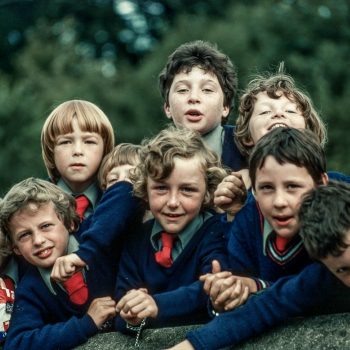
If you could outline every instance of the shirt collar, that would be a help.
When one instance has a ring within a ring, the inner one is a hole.
[[[222,147],[224,134],[224,130],[222,126],[219,124],[218,126],[206,134],[202,136],[202,138],[209,148],[213,151],[217,153],[220,158],[221,158],[222,152]]]
[[[52,267],[46,269],[46,268],[37,267],[42,278],[45,284],[51,292],[55,295],[57,294],[54,289],[52,284],[51,275]],[[70,234],[69,236],[67,250],[67,254],[73,253],[74,252],[78,250],[79,246],[79,244],[74,235]]]
[[[179,241],[181,245],[181,249],[185,249],[184,248],[195,234],[200,228],[206,220],[210,218],[213,215],[209,212],[202,212],[195,217],[177,236]],[[157,251],[161,248],[160,234],[165,231],[164,230],[158,221],[154,220],[154,222],[151,233],[151,243],[154,249]]]
[[[61,178],[57,181],[57,186],[61,188],[64,192],[71,194],[75,197],[82,194],[86,196],[94,209],[96,205],[99,198],[99,194],[100,190],[97,182],[92,183],[86,190],[81,193],[74,193],[67,183]]]
[[[266,219],[264,217],[263,228],[263,254],[266,255],[266,244],[269,236],[273,233],[273,229]]]

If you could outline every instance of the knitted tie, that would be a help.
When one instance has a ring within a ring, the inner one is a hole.
[[[167,268],[171,267],[173,263],[173,261],[171,257],[171,251],[172,249],[175,236],[164,232],[161,235],[162,249],[159,251],[155,253],[155,259],[157,263]]]
[[[75,198],[76,204],[76,211],[82,221],[84,218],[84,214],[89,205],[89,201],[87,197],[84,195],[80,195]]]
[[[70,301],[75,304],[80,305],[85,304],[88,298],[88,289],[83,277],[82,271],[78,271],[66,281],[62,283],[63,287],[65,288],[68,294]],[[81,195],[75,198],[76,202],[76,211],[82,221],[84,217],[84,213],[89,205],[89,200],[85,195]]]

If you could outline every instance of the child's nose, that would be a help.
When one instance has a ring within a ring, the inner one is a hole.
[[[285,194],[281,191],[276,191],[274,198],[274,206],[277,207],[282,207],[286,206],[287,201],[286,198]]]
[[[189,102],[196,103],[194,102],[199,102],[200,100],[199,93],[198,89],[191,89],[190,91],[189,98]]]
[[[73,152],[75,155],[79,155],[83,154],[83,146],[82,142],[78,141],[76,142],[74,142],[73,147]]]
[[[45,241],[45,236],[43,235],[39,232],[34,232],[32,236],[34,246],[35,245],[42,245]]]
[[[172,208],[175,208],[179,206],[179,202],[178,195],[175,193],[171,193],[168,200],[167,205]]]

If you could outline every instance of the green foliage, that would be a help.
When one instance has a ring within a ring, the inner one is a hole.
[[[350,12],[348,0],[322,0],[310,2],[299,0],[229,1],[193,1],[187,10],[185,1],[163,1],[164,18],[159,17],[152,28],[154,38],[160,38],[146,55],[140,55],[136,63],[124,50],[116,56],[93,55],[87,38],[108,24],[109,28],[120,28],[120,23],[112,16],[96,11],[96,17],[76,15],[85,12],[78,6],[72,14],[62,15],[62,7],[58,7],[61,18],[40,16],[36,23],[25,31],[25,44],[21,50],[11,56],[12,74],[0,74],[0,142],[2,146],[0,161],[2,172],[0,180],[0,195],[13,183],[27,176],[47,176],[42,164],[40,145],[40,133],[43,122],[53,108],[65,100],[76,98],[89,100],[100,106],[110,118],[115,128],[117,142],[137,142],[161,129],[168,122],[162,110],[162,102],[158,89],[158,75],[164,65],[169,54],[179,45],[187,41],[201,39],[217,43],[219,48],[231,57],[238,70],[240,90],[244,88],[251,75],[263,71],[273,71],[283,59],[287,70],[309,94],[328,125],[329,141],[327,149],[330,169],[350,173],[346,149],[350,148],[350,140],[347,136],[350,120],[347,115],[350,105],[350,72],[349,68],[350,46]],[[231,122],[235,123],[236,110],[231,112]],[[68,7],[68,1],[56,1]],[[89,26],[93,18],[93,26]]]

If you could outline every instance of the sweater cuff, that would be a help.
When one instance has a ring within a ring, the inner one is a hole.
[[[259,292],[269,287],[270,287],[270,283],[261,279],[252,277],[249,278],[251,278],[255,281],[257,289],[257,292]]]

